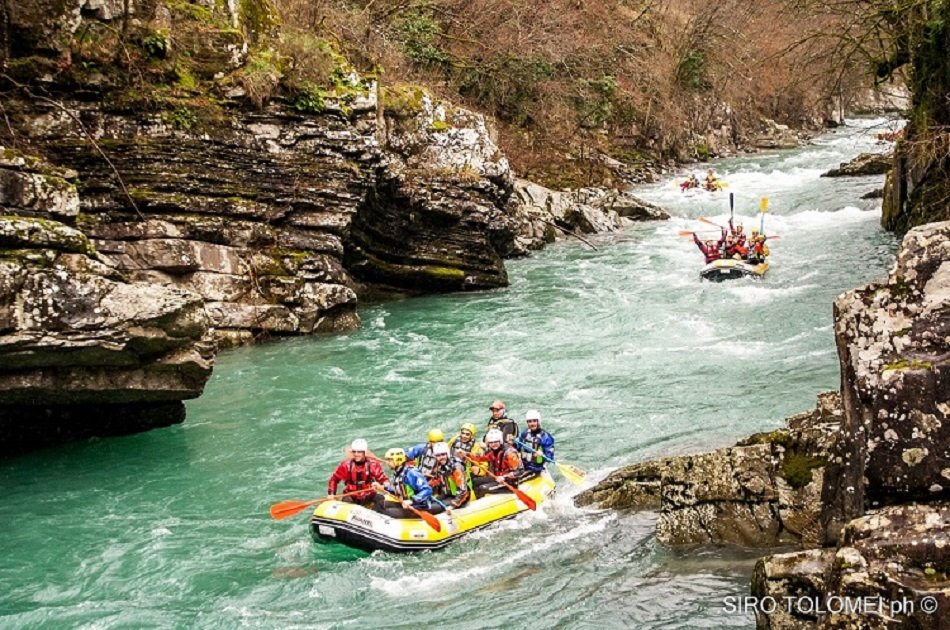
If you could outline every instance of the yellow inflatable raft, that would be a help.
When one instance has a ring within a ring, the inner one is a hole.
[[[318,505],[310,519],[310,528],[313,539],[318,542],[334,541],[369,551],[380,550],[401,552],[443,548],[467,533],[514,516],[528,509],[513,493],[487,494],[471,502],[463,508],[454,510],[451,518],[445,513],[436,515],[442,530],[438,532],[420,519],[395,519],[358,505],[340,501],[326,501]],[[549,473],[545,472],[538,476],[524,481],[517,487],[540,505],[554,493],[555,483]]]
[[[700,274],[701,278],[713,281],[719,281],[747,277],[761,278],[765,274],[769,267],[768,263],[764,262],[757,264],[752,264],[744,261],[733,259],[719,259],[707,264],[701,269]]]

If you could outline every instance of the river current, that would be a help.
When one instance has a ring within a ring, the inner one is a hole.
[[[484,426],[492,398],[505,399],[522,428],[525,410],[536,407],[557,441],[557,458],[590,471],[588,485],[618,466],[656,456],[699,451],[730,444],[743,435],[778,427],[785,416],[813,408],[816,393],[837,387],[839,376],[832,326],[832,300],[838,293],[885,275],[893,260],[897,241],[880,227],[880,201],[859,198],[882,184],[882,177],[829,179],[818,175],[863,151],[886,150],[873,141],[888,121],[856,120],[801,149],[760,153],[713,164],[730,186],[720,193],[680,193],[682,174],[634,192],[670,210],[673,220],[638,224],[620,233],[590,237],[597,252],[575,240],[562,241],[529,258],[508,262],[511,287],[497,291],[408,299],[360,308],[363,328],[348,335],[283,341],[221,353],[204,396],[189,403],[185,424],[134,436],[86,441],[0,461],[0,626],[7,628],[311,628],[356,626],[621,628],[751,627],[752,615],[732,613],[724,598],[745,596],[756,553],[718,547],[671,551],[655,542],[653,514],[626,514],[573,507],[576,489],[561,479],[556,499],[534,512],[478,532],[442,552],[401,555],[365,552],[311,542],[305,513],[280,522],[268,518],[268,506],[283,499],[317,499],[350,439],[365,436],[375,452],[422,442],[430,426],[454,433],[462,421]],[[764,224],[772,251],[771,269],[762,281],[700,282],[701,253],[680,231],[710,229],[698,217],[725,223],[732,191],[737,220],[758,227],[761,196],[770,198]]]

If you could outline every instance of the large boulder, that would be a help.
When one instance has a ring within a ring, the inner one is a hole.
[[[756,609],[757,628],[765,630],[790,628],[881,629],[900,627],[923,628],[945,628],[950,624],[950,506],[946,502],[929,505],[907,505],[887,507],[851,521],[844,529],[837,547],[768,556],[757,561],[752,580],[752,594],[762,603]]]
[[[841,440],[833,469],[836,482],[825,489],[825,500],[829,506],[826,539],[834,540],[844,523],[864,513],[866,507],[889,503],[950,498],[950,338],[950,221],[914,228],[905,237],[888,280],[843,294],[835,301],[835,330],[840,362],[845,416],[841,427],[846,439]]]
[[[527,180],[516,179],[510,207],[511,223],[516,234],[515,246],[509,255],[522,255],[558,238],[567,238],[574,234],[616,232],[628,222],[669,219],[669,214],[660,208],[627,192],[600,188],[583,188],[579,190],[555,191]]]
[[[830,170],[822,174],[822,177],[834,177],[880,175],[887,174],[892,167],[894,158],[892,153],[862,153],[849,162],[840,163],[839,168]]]
[[[821,538],[821,493],[826,465],[833,447],[842,413],[838,396],[830,392],[821,396],[815,411],[788,418],[786,429],[755,435],[731,447],[701,454],[680,456],[650,461],[618,469],[593,488],[581,493],[576,500],[579,505],[592,504],[621,509],[659,509],[657,536],[661,542],[674,545],[705,543],[763,547],[785,544],[815,545]]]
[[[197,294],[170,287],[127,282],[119,272],[98,255],[84,234],[57,222],[30,218],[0,217],[0,442],[3,454],[76,437],[128,433],[184,420],[182,400],[197,397],[210,377],[214,351],[202,299]]]

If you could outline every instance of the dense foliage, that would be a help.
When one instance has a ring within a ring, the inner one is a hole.
[[[836,72],[830,44],[821,40],[801,42],[805,21],[803,9],[777,1],[726,0],[713,4],[693,0],[338,0],[280,0],[283,23],[336,41],[349,59],[365,70],[380,70],[384,83],[413,82],[431,86],[447,97],[494,116],[502,127],[501,142],[519,172],[556,184],[580,184],[610,176],[602,166],[604,154],[631,163],[652,159],[707,157],[718,149],[706,143],[709,130],[723,128],[733,142],[759,129],[763,116],[797,127],[819,124],[832,108],[832,96],[847,95],[855,83],[868,84],[867,73]]]

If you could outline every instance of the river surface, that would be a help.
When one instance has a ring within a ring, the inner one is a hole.
[[[879,202],[858,199],[881,185],[883,177],[828,179],[818,175],[864,150],[884,150],[872,141],[886,121],[856,121],[800,150],[767,152],[714,164],[730,187],[719,193],[680,194],[677,176],[636,192],[673,212],[672,221],[639,224],[621,233],[592,237],[598,252],[572,239],[508,265],[512,285],[504,290],[403,300],[362,308],[363,327],[350,335],[285,341],[222,353],[203,397],[189,403],[185,424],[130,437],[96,440],[49,449],[0,462],[0,626],[7,628],[310,628],[355,626],[620,628],[751,627],[752,615],[731,613],[723,598],[745,596],[756,553],[725,549],[669,550],[654,541],[655,515],[602,512],[572,506],[577,489],[562,481],[556,499],[539,510],[472,535],[445,551],[413,555],[371,554],[310,541],[305,513],[280,522],[269,519],[268,505],[281,500],[318,498],[349,440],[365,436],[375,452],[421,442],[430,426],[453,432],[466,420],[484,427],[491,399],[504,398],[522,426],[524,411],[537,407],[557,441],[559,459],[590,471],[590,484],[617,466],[655,456],[692,452],[730,444],[740,436],[777,427],[786,416],[813,408],[816,394],[839,385],[831,315],[834,295],[885,275],[893,260],[897,242],[879,227]],[[736,194],[736,215],[748,228],[759,223],[760,196],[767,195],[772,267],[764,281],[700,282],[701,253],[678,231],[708,229],[697,217],[723,222],[729,217],[728,190]]]

